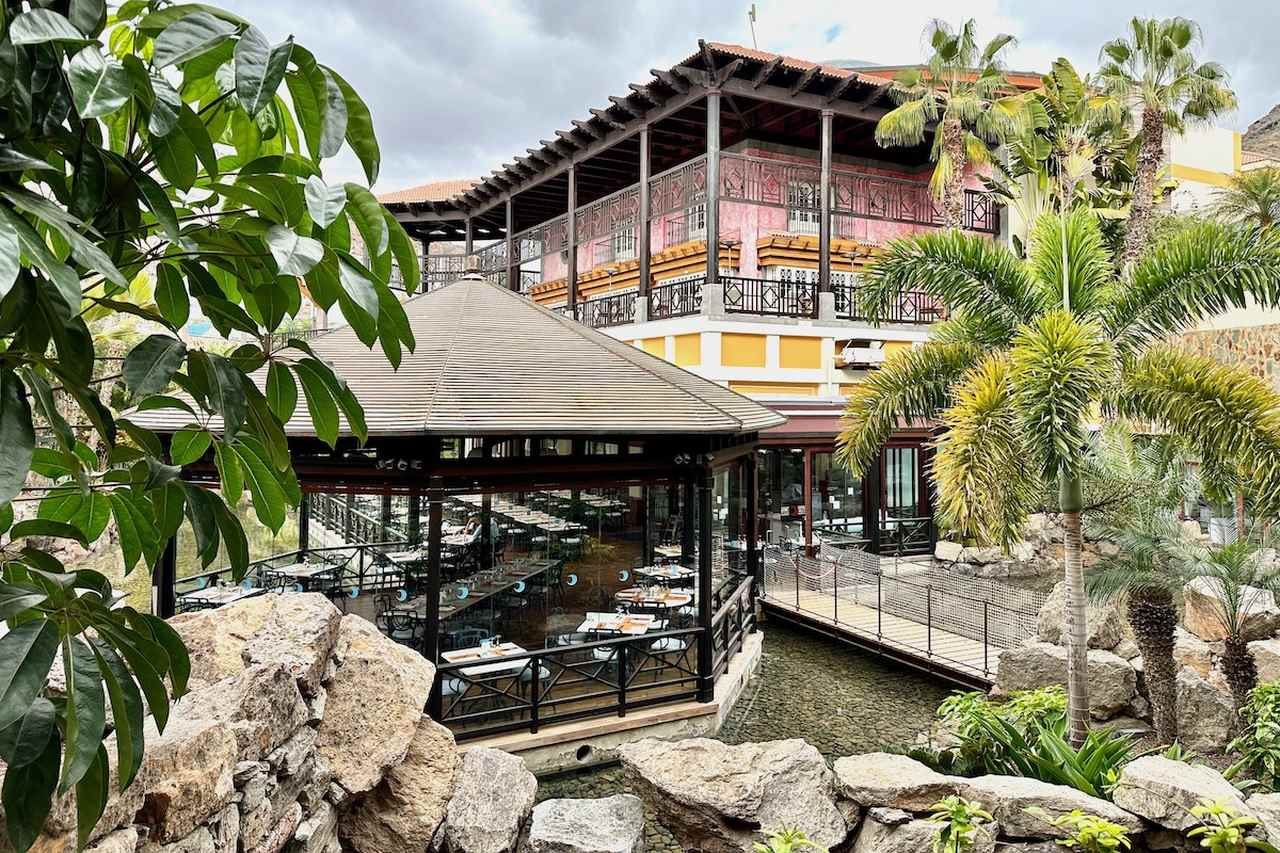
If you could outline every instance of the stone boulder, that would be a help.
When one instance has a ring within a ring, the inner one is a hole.
[[[1150,754],[1132,761],[1122,769],[1118,782],[1112,793],[1112,801],[1116,806],[1167,829],[1182,831],[1198,824],[1188,811],[1202,799],[1219,800],[1240,815],[1251,815],[1250,811],[1236,789],[1217,771],[1202,765],[1193,765]]]
[[[1095,603],[1091,601],[1087,608],[1088,648],[1093,649],[1113,650],[1127,637],[1128,629],[1120,609],[1113,603]],[[1065,582],[1058,582],[1044,602],[1038,614],[1038,639],[1044,642],[1065,645],[1066,615],[1067,615]]]
[[[1188,749],[1204,752],[1222,752],[1231,739],[1236,720],[1233,704],[1229,694],[1219,690],[1189,667],[1184,667],[1179,671],[1176,682],[1176,716],[1180,743]]]
[[[240,761],[257,761],[290,738],[306,721],[308,712],[293,676],[280,663],[255,665],[236,675],[189,693],[177,702],[174,712],[189,719],[204,719],[228,722],[236,735]]]
[[[1188,667],[1195,671],[1201,678],[1208,678],[1213,668],[1213,658],[1211,645],[1183,628],[1179,627],[1175,629],[1175,641],[1173,656],[1176,664],[1180,667]]]
[[[785,826],[799,828],[820,848],[840,845],[849,833],[846,820],[835,800],[835,777],[816,748],[800,739],[730,745],[714,740],[697,738],[673,742],[645,739],[622,746],[618,752],[626,778],[686,849],[700,848],[707,853],[733,853],[752,850],[754,843],[761,840],[760,830]]]
[[[282,663],[297,680],[303,693],[310,697],[319,685],[336,638],[341,614],[326,597],[317,593],[258,595],[221,608],[177,615],[169,621],[187,643],[192,662],[191,685],[193,689],[239,673],[244,667],[262,663]]]
[[[1248,643],[1248,649],[1252,653],[1257,669],[1258,682],[1262,683],[1280,680],[1280,640],[1274,639],[1265,639]]]
[[[442,822],[454,788],[459,759],[453,735],[449,730],[423,715],[403,761],[391,769],[379,785],[353,805],[343,818],[341,829],[342,838],[355,853],[423,853]]]
[[[850,849],[850,853],[925,853],[934,849],[933,840],[942,824],[922,819],[909,819],[904,822],[897,820],[882,822],[873,814],[869,814],[868,818],[864,820]],[[995,849],[995,827],[991,827],[988,831],[980,833],[974,846],[970,849],[972,853],[992,853]]]
[[[1053,685],[1065,685],[1067,670],[1067,649],[1044,641],[1001,651],[997,667],[996,690],[1001,694]],[[1090,689],[1090,711],[1096,719],[1107,719],[1125,710],[1137,693],[1137,675],[1133,666],[1121,657],[1105,650],[1095,649],[1087,653],[1087,676]]]
[[[906,756],[887,753],[871,753],[837,759],[833,765],[839,795],[864,807],[882,806],[914,812],[926,811],[941,798],[960,792],[959,780],[941,774]]]
[[[418,653],[383,636],[372,623],[354,614],[342,618],[334,648],[336,670],[326,685],[325,714],[318,727],[317,751],[326,760],[338,783],[350,794],[364,793],[374,788],[389,769],[403,761],[431,691],[435,667]]]
[[[1183,622],[1188,631],[1205,641],[1212,642],[1223,640],[1226,636],[1220,615],[1224,606],[1219,582],[1209,577],[1198,577],[1187,583],[1183,590],[1184,606]],[[1280,626],[1280,610],[1271,591],[1245,586],[1240,606],[1239,616],[1243,637],[1246,641],[1264,639],[1272,636]]]
[[[1077,809],[1124,826],[1132,832],[1139,832],[1143,827],[1141,821],[1108,801],[1090,796],[1074,788],[1028,778],[988,775],[965,780],[963,796],[982,803],[1000,826],[1002,835],[1015,838],[1042,839],[1052,840],[1059,837],[1060,832],[1043,819],[1027,813],[1028,809],[1039,808],[1054,818]]]
[[[542,802],[534,808],[529,831],[523,850],[527,853],[643,853],[645,818],[642,802],[636,796],[621,794],[598,799],[553,799]]]
[[[455,777],[456,781],[441,830],[443,835],[442,853],[515,853],[522,828],[532,812],[536,796],[537,782],[519,757],[495,749],[475,747],[464,751]]]
[[[1262,793],[1250,796],[1246,802],[1246,806],[1252,815],[1259,820],[1268,840],[1274,845],[1280,842],[1280,793]]]

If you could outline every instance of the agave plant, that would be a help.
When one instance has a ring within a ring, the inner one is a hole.
[[[1269,384],[1239,369],[1165,345],[1164,340],[1231,306],[1280,304],[1280,235],[1206,221],[1164,240],[1121,275],[1109,254],[1095,214],[1081,209],[1041,217],[1032,230],[1027,259],[982,237],[949,230],[892,241],[859,288],[860,310],[875,323],[907,292],[919,291],[949,306],[953,318],[934,327],[929,343],[894,358],[850,393],[837,453],[854,472],[867,469],[899,420],[938,419],[944,426],[933,469],[941,521],[970,538],[1007,547],[1020,539],[1026,518],[1046,492],[1057,492],[1064,530],[1064,568],[1068,601],[1068,686],[1071,743],[1082,744],[1088,725],[1085,618],[1081,519],[1088,427],[1107,414],[1149,423],[1179,438],[1211,468],[1247,470],[1259,509],[1280,508],[1280,397]]]

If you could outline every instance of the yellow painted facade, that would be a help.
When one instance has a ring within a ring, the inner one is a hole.
[[[680,366],[697,366],[701,364],[701,334],[696,333],[674,336],[674,349],[675,363]]]
[[[753,367],[762,368],[766,366],[766,336],[757,334],[722,333],[721,338],[721,365],[728,367]]]
[[[1172,164],[1170,168],[1171,175],[1175,178],[1183,180],[1193,181],[1213,186],[1224,187],[1230,184],[1231,176],[1224,173],[1176,164]]]
[[[731,390],[748,395],[771,396],[797,396],[816,397],[819,393],[819,385],[814,383],[773,382],[731,381],[727,384]]]
[[[882,344],[886,354],[886,358],[890,358],[899,353],[911,350],[914,345],[910,342],[892,341],[887,341]]]
[[[786,369],[820,369],[822,365],[822,339],[814,337],[780,336],[779,341],[779,367]]]
[[[642,349],[649,354],[662,358],[666,357],[665,337],[653,337],[644,339],[639,342]]]

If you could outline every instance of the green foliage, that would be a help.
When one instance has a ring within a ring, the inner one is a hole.
[[[1249,832],[1260,823],[1255,818],[1238,816],[1235,811],[1221,802],[1202,800],[1189,811],[1201,823],[1187,832],[1187,840],[1199,840],[1200,846],[1212,853],[1245,853],[1250,850],[1262,853],[1280,853],[1273,845],[1259,839],[1248,837]]]
[[[1228,221],[1261,229],[1273,227],[1280,218],[1280,168],[1265,167],[1239,173],[1231,177],[1229,185],[1217,191],[1214,197],[1213,214]]]
[[[365,439],[363,412],[344,382],[300,340],[277,347],[271,333],[294,322],[305,294],[325,309],[338,305],[368,347],[378,343],[394,364],[414,342],[388,282],[396,265],[409,288],[419,279],[416,254],[404,230],[357,184],[331,189],[321,177],[321,160],[348,144],[374,181],[380,157],[366,106],[339,75],[290,40],[274,45],[243,19],[209,6],[134,0],[109,12],[102,2],[0,3],[0,390],[0,614],[10,629],[0,640],[0,756],[8,766],[1,798],[11,845],[25,851],[38,835],[55,792],[75,791],[81,846],[101,814],[113,776],[127,786],[143,761],[143,703],[163,730],[171,701],[184,692],[189,664],[180,638],[162,620],[115,604],[116,590],[96,571],[68,571],[37,536],[91,543],[115,526],[125,571],[153,567],[182,524],[190,524],[204,566],[225,552],[238,573],[247,568],[249,547],[233,504],[247,490],[261,524],[276,532],[300,497],[283,430],[302,380],[309,408],[342,415],[352,437]],[[193,304],[232,345],[192,345],[180,336]],[[223,494],[182,480],[182,466],[204,458],[217,467]],[[58,654],[67,678],[65,697],[44,696],[46,677]],[[161,412],[177,434],[169,447],[146,425]],[[370,244],[368,267],[349,254],[353,229]],[[110,756],[102,746],[109,701],[117,746]],[[324,426],[321,437],[334,444],[339,434],[336,414]],[[250,374],[268,374],[268,396]]]
[[[1056,829],[1066,831],[1066,835],[1058,839],[1057,843],[1064,847],[1086,853],[1111,853],[1132,848],[1126,828],[1096,816],[1087,814],[1077,809],[1053,819],[1044,809],[1033,807],[1026,811],[1039,818]]]
[[[933,838],[933,853],[964,853],[974,848],[981,837],[989,833],[985,825],[993,821],[992,815],[982,808],[981,803],[952,795],[932,805],[929,820],[940,825]]]
[[[1247,701],[1240,711],[1241,727],[1239,734],[1227,747],[1227,752],[1239,757],[1223,774],[1234,783],[1244,773],[1267,791],[1280,791],[1280,682],[1266,682],[1251,690]]]
[[[756,853],[795,853],[802,850],[808,850],[814,853],[826,853],[826,848],[821,847],[809,840],[804,832],[796,828],[786,826],[766,831],[766,843],[755,843],[753,848]]]

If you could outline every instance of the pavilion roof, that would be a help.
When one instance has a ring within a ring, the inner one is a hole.
[[[520,295],[478,277],[465,277],[403,303],[416,343],[415,352],[405,352],[398,371],[390,366],[380,348],[365,348],[349,325],[317,336],[309,344],[348,384],[363,407],[370,436],[458,435],[505,435],[608,436],[674,434],[743,434],[779,425],[785,418],[755,401],[543,307]],[[139,424],[164,433],[180,429],[190,419],[173,410],[154,410],[134,417]],[[302,401],[284,430],[292,437],[316,434]],[[350,434],[344,419],[341,432]],[[266,377],[254,376],[261,386]]]

